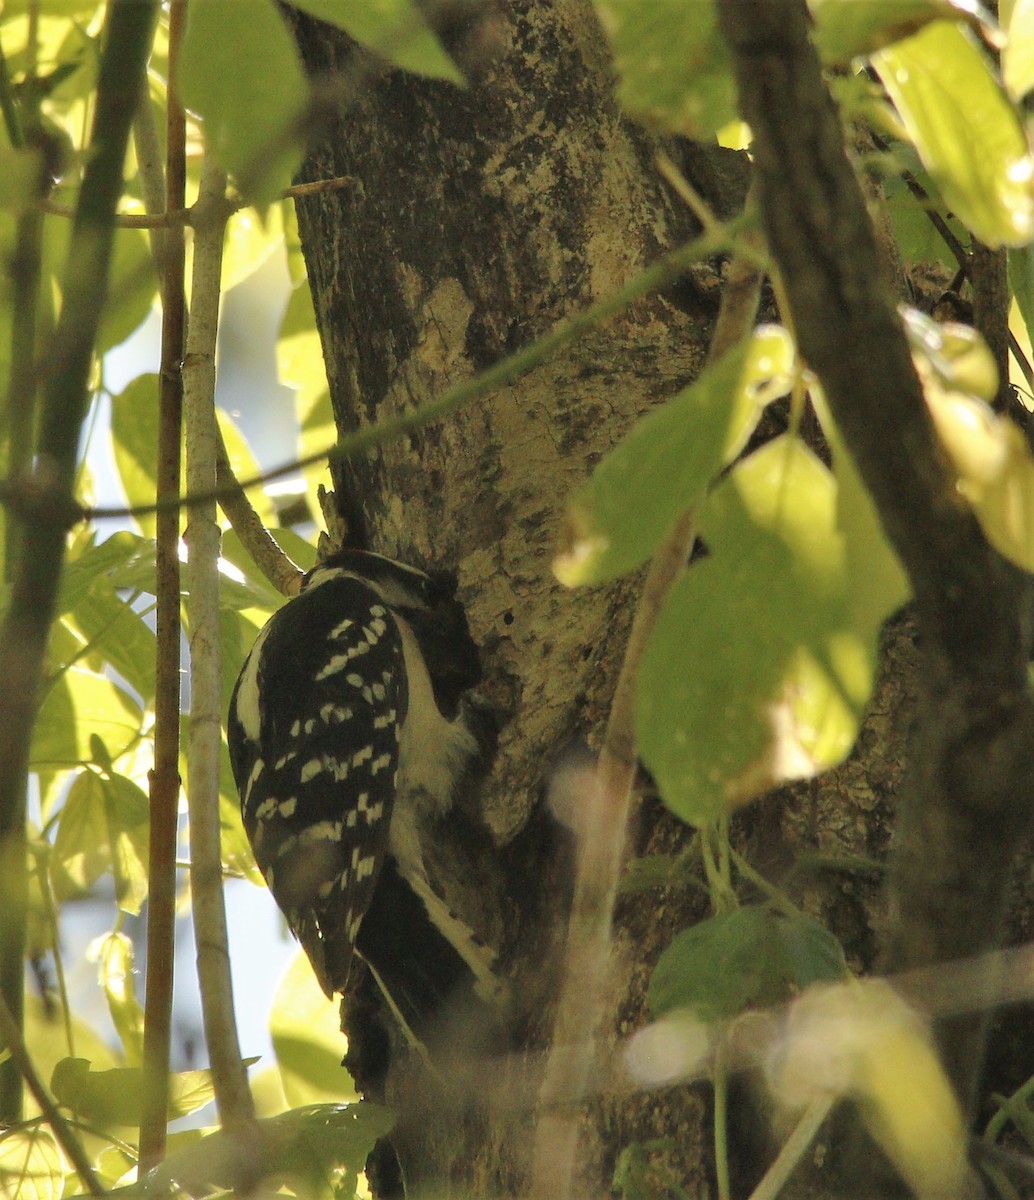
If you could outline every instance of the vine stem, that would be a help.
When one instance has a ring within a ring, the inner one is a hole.
[[[581,1115],[579,1106],[589,1084],[597,1032],[604,1010],[613,914],[622,868],[637,765],[634,714],[635,691],[642,654],[667,595],[686,568],[695,537],[695,510],[685,511],[652,561],[630,634],[611,707],[603,745],[580,831],[581,841],[558,1010],[539,1097],[539,1117],[533,1144],[531,1195],[534,1200],[566,1200],[574,1194]],[[707,358],[713,363],[750,333],[757,310],[765,255],[761,235],[752,227],[754,191],[749,192],[744,215],[726,227],[711,222],[700,239],[649,268],[618,294],[622,306],[648,276],[656,280],[673,259],[710,240],[737,235],[729,285],[724,294]],[[617,296],[572,319],[542,341],[570,336]]]
[[[613,912],[623,860],[637,766],[633,717],[635,686],[642,654],[667,593],[685,569],[695,536],[694,512],[684,513],[651,564],[629,637],[584,822],[569,927],[565,967],[553,1041],[539,1095],[540,1116],[534,1139],[531,1195],[536,1200],[565,1200],[574,1193],[578,1138],[582,1122],[578,1106],[588,1087],[597,1028],[603,1016]]]
[[[185,535],[188,551],[191,693],[188,768],[191,861],[190,878],[203,1020],[220,1119],[228,1131],[242,1130],[254,1120],[254,1107],[240,1051],[234,1014],[225,908],[223,903],[219,807],[219,770],[221,735],[221,669],[218,580],[220,537],[213,501],[193,507]],[[183,369],[188,489],[196,492],[211,491],[216,479],[215,362],[224,233],[230,210],[225,197],[226,178],[209,150],[205,157],[198,200],[189,328]]]

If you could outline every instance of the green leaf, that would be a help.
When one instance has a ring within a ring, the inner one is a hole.
[[[106,778],[94,770],[84,770],[73,782],[60,814],[52,857],[52,871],[56,896],[61,900],[86,895],[103,873],[113,871],[117,900],[124,911],[138,913],[147,893],[147,849],[149,809],[146,795],[131,780],[118,775]]]
[[[354,1105],[334,1104],[314,1105],[292,1111],[268,1121],[273,1151],[269,1165],[273,1178],[281,1177],[302,1196],[324,1196],[332,1187],[347,1196],[355,1188],[359,1172],[365,1168],[366,1160],[376,1141],[391,1131],[394,1121],[388,1110],[365,1101]],[[332,1177],[341,1171],[345,1177],[339,1182]]]
[[[140,550],[142,539],[127,531],[119,531],[99,544],[88,545],[73,559],[67,563],[62,573],[57,610],[59,615],[70,611],[85,598],[96,579],[109,576],[118,566],[127,562]]]
[[[965,395],[940,389],[926,380],[925,396],[938,434],[957,472],[957,489],[971,504],[985,534],[998,551],[1028,572],[1034,571],[1034,462],[1024,435],[1010,419],[998,416],[986,405]]]
[[[92,732],[103,739],[115,761],[139,738],[142,722],[142,710],[127,693],[107,678],[76,666],[63,673],[48,690],[34,732],[30,759],[34,767],[68,768],[93,760],[88,740]]]
[[[218,1131],[170,1155],[148,1180],[157,1188],[166,1189],[174,1185],[193,1193],[220,1188],[254,1187],[257,1179],[273,1188],[283,1179],[302,1197],[338,1195],[345,1198],[354,1194],[357,1178],[374,1143],[390,1131],[394,1120],[384,1107],[366,1101],[353,1105],[314,1105],[257,1122],[259,1135],[253,1144],[257,1152],[241,1169],[239,1153],[235,1153],[232,1137]]]
[[[63,1193],[65,1173],[67,1169],[62,1153],[52,1133],[46,1127],[34,1124],[7,1129],[0,1134],[0,1192],[6,1200],[59,1200]]]
[[[765,403],[788,390],[793,359],[792,345],[784,328],[763,325],[745,345],[736,347],[664,406],[648,414],[598,467],[591,479],[569,502],[570,547],[553,562],[556,576],[568,586],[603,582],[637,567],[654,553],[685,510],[698,501],[719,470],[742,449]]]
[[[710,137],[737,117],[735,82],[726,45],[718,29],[714,0],[694,0],[691,18],[684,5],[646,0],[595,0],[596,9],[611,45],[619,78],[618,95],[621,104],[634,116],[661,129],[699,139]]]
[[[872,60],[922,160],[947,203],[979,239],[992,247],[1022,245],[1034,237],[1034,167],[1018,116],[1001,89],[985,59],[966,30],[946,22],[934,22],[913,37],[877,53]]]
[[[924,377],[933,376],[942,388],[961,392],[986,401],[994,400],[998,389],[998,373],[994,359],[981,334],[970,326],[955,322],[937,322],[916,309],[901,306],[900,311],[913,355],[922,358],[917,366]]]
[[[110,428],[114,457],[124,491],[131,506],[154,504],[157,485],[158,426],[158,375],[145,374],[136,378],[118,395],[113,397]],[[146,536],[153,537],[155,533],[155,514],[146,514],[135,519]]]
[[[818,406],[824,432],[833,450],[833,472],[837,485],[836,500],[837,526],[844,538],[847,599],[854,627],[860,631],[868,630],[873,638],[877,637],[884,621],[905,604],[911,596],[911,586],[896,554],[885,535],[870,494],[862,482],[855,465],[831,419],[824,412],[824,406]]]
[[[296,0],[295,7],[342,29],[357,41],[375,51],[395,66],[413,72],[463,85],[463,76],[437,40],[419,9],[409,0]]]
[[[1015,0],[1008,26],[1007,42],[1002,51],[1002,72],[1005,85],[1014,99],[1019,103],[1034,87],[1034,0]]]
[[[143,1096],[143,1074],[140,1068],[130,1067],[96,1071],[88,1060],[81,1058],[64,1058],[55,1065],[51,1081],[51,1090],[59,1103],[75,1112],[82,1119],[102,1126],[119,1125],[138,1126]],[[210,1072],[205,1069],[172,1074],[169,1080],[169,1119],[185,1116],[207,1104],[215,1095]],[[256,1059],[247,1059],[246,1064],[254,1063]]]
[[[864,705],[871,691],[876,651],[876,630],[856,622],[847,595],[844,540],[835,523],[835,487],[830,473],[800,441],[786,435],[767,444],[738,465],[712,494],[702,514],[702,535],[710,552],[673,588],[645,650],[637,691],[636,727],[642,756],[668,805],[684,819],[700,826],[784,780],[809,776],[842,760],[853,744]]]
[[[133,1066],[140,1066],[142,1061],[144,1012],[136,996],[134,983],[135,957],[132,941],[124,933],[110,932],[98,939],[91,948],[91,957],[97,957],[99,983],[105,994],[113,1023],[121,1041],[128,1062]]]
[[[957,269],[957,260],[938,229],[930,219],[927,203],[922,203],[911,191],[900,176],[889,170],[883,173],[883,185],[894,234],[905,265],[940,263],[949,275]],[[937,189],[920,162],[912,146],[899,143],[893,151],[892,162],[911,172],[928,197],[936,197]],[[946,209],[939,214],[960,243],[965,244],[968,239],[968,233],[960,221]]]
[[[18,215],[37,202],[37,182],[40,170],[40,152],[33,150],[16,150],[6,144],[0,144],[0,208]]]
[[[677,935],[658,961],[649,984],[647,998],[651,1014],[656,1018],[678,1009],[690,1009],[704,1022],[728,1020],[753,1007],[768,1007],[781,1003],[815,981],[841,979],[848,973],[842,949],[831,933],[808,916],[786,917],[763,907],[744,907],[706,919]]]
[[[95,352],[101,354],[124,341],[141,325],[148,315],[156,296],[157,286],[154,264],[147,233],[143,230],[119,228],[115,236],[110,278]]]
[[[98,578],[65,619],[66,623],[72,623],[84,639],[94,647],[84,658],[85,663],[102,673],[104,664],[112,666],[146,703],[153,701],[155,688],[155,634],[127,601],[119,597],[107,578]]]
[[[1028,341],[1034,346],[1034,243],[1026,246],[1008,250],[1008,273],[1010,290],[1026,329]]]
[[[286,1099],[292,1107],[346,1097],[354,1091],[354,1085],[341,1064],[344,1043],[338,1002],[328,1000],[320,988],[304,953],[299,952],[291,961],[276,990],[270,1016],[270,1030]]]
[[[139,786],[125,776],[114,774],[103,778],[113,831],[113,866],[117,900],[120,910],[138,916],[149,891],[149,805],[147,796]]]
[[[307,102],[308,90],[297,47],[272,0],[191,0],[182,52],[180,81],[184,103],[202,118],[206,139],[249,200],[270,201],[289,183],[304,153],[303,141],[297,124]]]
[[[156,571],[156,544],[153,538],[124,534],[135,539],[135,545],[129,557],[113,566],[106,576],[115,588],[144,592],[154,595]]]
[[[221,408],[216,407],[216,416],[226,449],[229,462],[235,478],[240,481],[257,477],[261,472],[257,461],[245,437],[230,414]],[[264,526],[268,529],[277,522],[273,504],[264,487],[254,487],[249,490],[249,497]]]
[[[810,0],[809,5],[814,20],[816,40],[825,63],[847,64],[855,57],[869,54],[915,33],[932,21],[968,19],[980,28],[995,29],[994,19],[990,12],[974,0]]]

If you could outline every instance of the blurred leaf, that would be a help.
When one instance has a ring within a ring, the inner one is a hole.
[[[958,488],[970,502],[986,536],[999,552],[1027,571],[1034,571],[1034,465],[1028,444],[1019,428],[1009,418],[999,417],[984,403],[965,395],[944,390],[926,380],[926,399],[938,434],[958,474]]]
[[[138,705],[124,690],[104,677],[78,667],[74,667],[63,673],[50,687],[44,700],[33,736],[31,759],[33,766],[72,767],[92,760],[88,737],[93,732],[103,739],[114,761],[140,736],[143,715]]]
[[[118,395],[113,397],[110,430],[114,455],[121,482],[130,506],[154,504],[157,485],[158,423],[158,375],[144,374],[135,379]],[[155,536],[155,516],[152,512],[135,518],[144,534],[149,537]]]
[[[60,901],[87,893],[100,876],[109,870],[114,873],[117,900],[124,911],[138,913],[147,892],[147,847],[149,808],[146,795],[131,780],[117,775],[107,779],[95,770],[84,770],[74,780],[60,814],[53,850],[52,871],[55,894]]]
[[[933,20],[968,20],[978,27],[992,32],[997,29],[992,14],[975,0],[808,0],[815,25],[815,36],[824,62],[846,64],[855,57],[867,55],[913,34]]]
[[[148,236],[144,230],[120,228],[116,231],[107,294],[96,349],[97,354],[102,354],[123,341],[138,328],[148,315],[156,296],[157,283]]]
[[[134,983],[135,957],[132,941],[123,933],[109,932],[101,937],[91,946],[89,957],[97,961],[99,981],[107,999],[109,1011],[128,1063],[132,1066],[140,1066],[142,1061],[144,1012],[136,996]]]
[[[872,60],[922,160],[948,204],[980,240],[993,247],[1023,245],[1034,235],[1034,165],[1017,115],[968,32],[953,24],[935,21],[913,37],[875,54]]]
[[[1029,342],[1034,346],[1034,244],[1008,250],[1008,273],[1010,289],[1024,324]]]
[[[278,377],[286,385],[296,389],[295,402],[300,426],[299,449],[300,458],[323,451],[334,443],[337,437],[319,334],[316,327],[310,289],[303,278],[303,283],[292,291],[284,317],[277,346]],[[319,483],[330,483],[327,463],[322,461],[302,469],[308,485],[314,493]]]
[[[744,445],[765,403],[788,390],[794,354],[787,332],[778,326],[761,326],[746,344],[736,347],[670,401],[641,419],[619,446],[603,460],[588,483],[569,502],[570,547],[555,558],[554,573],[568,586],[603,582],[638,566],[655,552],[687,508],[699,501],[723,464],[732,460]]]
[[[95,350],[100,355],[118,345],[137,329],[147,316],[156,296],[157,284],[147,232],[143,230],[121,227],[116,230],[112,251],[111,272],[105,296]],[[45,225],[45,257],[63,279],[74,224],[68,220],[54,220]]]
[[[245,584],[256,599],[262,597],[261,608],[263,612],[273,612],[287,599],[279,593],[260,571],[234,531],[230,529],[223,534],[221,551],[223,559],[234,566],[245,578]],[[284,551],[303,571],[311,569],[315,561],[315,548],[301,536],[288,529],[271,528],[268,532]]]
[[[703,140],[738,118],[735,84],[728,52],[717,26],[717,11],[713,0],[695,0],[690,19],[683,5],[643,0],[595,0],[595,6],[612,48],[619,78],[618,95],[621,104],[634,116],[663,130]]]
[[[851,981],[843,985],[817,985],[792,1004],[774,1054],[766,1065],[765,1077],[776,1098],[788,1106],[801,1107],[823,1096],[851,1095],[858,1101],[860,1114],[874,1137],[918,1197],[962,1196],[966,1169],[967,1132],[954,1092],[934,1049],[929,1033],[904,1001],[882,980]]]
[[[340,1004],[327,999],[316,980],[305,954],[300,952],[294,956],[282,977],[274,997],[270,1017],[270,1030],[287,1103],[292,1107],[332,1100],[354,1098],[354,1085],[341,1063],[347,1043],[341,1030]]]
[[[394,1121],[389,1112],[378,1105],[365,1101],[355,1105],[316,1105],[258,1121],[259,1136],[254,1140],[259,1154],[245,1164],[248,1186],[254,1187],[256,1174],[272,1189],[283,1179],[301,1196],[353,1196],[357,1178],[375,1141],[389,1133]],[[245,1185],[240,1155],[231,1138],[218,1131],[170,1155],[148,1180],[156,1188],[178,1187],[192,1193],[218,1188],[231,1189]]]
[[[0,208],[18,215],[36,203],[37,189],[40,167],[39,152],[32,150],[16,150],[0,142]]]
[[[49,999],[45,1002],[38,996],[29,992],[26,996],[25,1033],[26,1044],[32,1047],[33,1057],[37,1070],[43,1078],[48,1078],[59,1061],[70,1053],[66,1038],[64,1015]],[[120,1058],[113,1049],[83,1017],[72,1012],[70,1018],[75,1046],[80,1054],[88,1055],[98,1069],[118,1065]],[[27,1097],[26,1108],[27,1116],[35,1116],[39,1111],[31,1097]]]
[[[139,786],[123,775],[114,774],[109,777],[102,777],[113,820],[114,831],[113,861],[117,903],[120,909],[133,915],[138,915],[148,894],[149,884],[148,868],[149,858],[149,804],[147,796]]]
[[[896,554],[883,531],[872,497],[864,485],[832,419],[819,388],[814,386],[811,394],[824,432],[832,450],[834,477],[836,481],[836,522],[845,542],[846,595],[854,626],[862,630],[879,630],[883,622],[907,602],[911,595],[911,586]]]
[[[88,665],[99,671],[105,663],[114,668],[148,705],[153,699],[155,687],[155,634],[127,600],[119,597],[107,579],[99,577],[67,617],[86,641],[95,647],[83,659]]]
[[[280,251],[283,244],[283,205],[277,204],[269,208],[262,216],[253,208],[239,210],[228,224],[224,244],[221,279],[221,287],[224,294],[257,272],[272,256]]]
[[[246,439],[231,416],[222,408],[216,407],[216,414],[218,423],[227,451],[228,458],[235,478],[240,481],[256,477],[261,474],[259,465]],[[253,487],[248,491],[249,499],[267,529],[276,524],[276,516],[274,507],[264,487]]]
[[[118,563],[110,569],[107,577],[115,588],[144,592],[153,595],[155,591],[155,565],[156,545],[154,539],[124,532],[119,536],[133,538],[135,543],[128,558]]]
[[[940,263],[950,277],[957,269],[956,257],[930,218],[930,211],[938,212],[943,222],[962,245],[968,242],[969,234],[962,222],[940,202],[937,187],[921,162],[919,156],[889,104],[881,103],[870,108],[867,115],[871,120],[874,112],[890,114],[892,133],[886,128],[887,122],[882,122],[882,132],[895,140],[894,148],[881,158],[880,175],[895,236],[905,264]],[[925,202],[915,196],[902,178],[902,172],[908,171],[927,196]]]
[[[937,322],[916,309],[902,306],[900,311],[913,355],[922,358],[917,365],[925,376],[932,375],[941,387],[961,392],[986,401],[994,399],[998,389],[998,374],[994,359],[981,334],[970,326],[955,322]]]
[[[128,531],[120,531],[98,544],[88,545],[66,564],[62,574],[58,599],[58,613],[63,614],[75,608],[88,593],[95,580],[100,577],[107,577],[118,566],[127,562],[139,551],[141,539]]]
[[[51,1090],[59,1103],[75,1112],[81,1119],[105,1127],[113,1125],[134,1126],[139,1124],[143,1095],[143,1074],[141,1069],[134,1067],[94,1070],[89,1060],[69,1056],[58,1062],[54,1068],[51,1080]],[[172,1074],[169,1078],[169,1119],[186,1116],[207,1104],[215,1096],[210,1072],[205,1069]],[[246,1066],[254,1063],[256,1059],[246,1059]]]
[[[1008,26],[1007,39],[1001,55],[1003,80],[1012,97],[1019,103],[1034,87],[1034,0],[1015,0]]]
[[[409,0],[296,0],[295,7],[342,29],[357,41],[380,54],[395,67],[462,85],[463,77],[433,34],[419,8]]]
[[[192,0],[182,50],[180,82],[184,104],[202,118],[205,137],[248,199],[267,203],[289,184],[305,150],[297,123],[307,103],[308,90],[297,47],[272,0]]]
[[[0,1195],[7,1200],[59,1200],[63,1191],[65,1174],[67,1170],[63,1155],[52,1133],[45,1126],[32,1125],[12,1128],[0,1132]]]
[[[831,933],[810,917],[786,917],[763,907],[744,907],[708,918],[678,934],[661,956],[651,977],[647,997],[651,1015],[658,1017],[678,1009],[691,1009],[699,1019],[706,1022],[730,1019],[752,1007],[770,1007],[782,1002],[815,981],[844,978],[847,971],[842,949]]]
[[[786,435],[771,442],[738,464],[712,493],[702,513],[702,535],[710,554],[695,564],[669,595],[645,652],[638,682],[636,724],[642,758],[655,778],[665,803],[684,819],[698,826],[788,779],[805,778],[842,760],[851,748],[872,685],[878,629],[857,622],[848,599],[843,535],[835,526],[835,485],[829,472],[800,441]]]
[[[45,0],[46,15],[52,17],[69,18],[91,14],[97,10],[99,0]],[[5,0],[2,16],[4,20],[27,13],[29,6],[30,0]]]

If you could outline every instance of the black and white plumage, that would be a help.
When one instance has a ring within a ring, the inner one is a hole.
[[[441,993],[466,980],[482,1001],[498,1000],[503,990],[491,970],[492,956],[431,889],[421,849],[421,830],[451,807],[457,785],[486,754],[485,723],[465,694],[480,680],[480,663],[453,581],[446,575],[431,575],[375,554],[345,550],[325,560],[307,576],[301,592],[276,612],[260,633],[242,669],[231,700],[228,729],[231,764],[241,798],[244,823],[260,869],[328,996],[345,989],[355,949],[370,963],[407,1021],[427,1018],[425,1010]]]

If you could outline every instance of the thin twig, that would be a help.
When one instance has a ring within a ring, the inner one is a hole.
[[[751,1195],[750,1200],[775,1200],[797,1165],[801,1161],[825,1120],[834,1102],[834,1097],[822,1097],[811,1102],[780,1151],[777,1157]]]
[[[551,1048],[539,1097],[540,1116],[534,1140],[531,1195],[537,1200],[565,1200],[574,1194],[578,1139],[583,1120],[579,1105],[585,1095],[592,1067],[596,1034],[603,1015],[613,913],[632,803],[636,764],[633,712],[636,679],[642,654],[666,595],[685,568],[695,535],[694,513],[686,512],[654,558],[632,626],[596,772],[596,789],[585,814],[568,934],[563,980]]]
[[[243,488],[237,483],[221,433],[217,427],[216,460],[216,484],[224,493],[220,499],[220,505],[241,542],[263,574],[283,596],[295,595],[300,589],[303,573],[269,533]]]
[[[95,1196],[104,1196],[106,1192],[95,1174],[85,1149],[66,1120],[62,1115],[37,1074],[22,1037],[19,1025],[2,995],[0,995],[0,1037],[9,1053],[12,1061],[28,1088],[65,1153],[90,1193]]]
[[[167,206],[160,211],[143,213],[118,213],[115,224],[120,228],[156,230],[195,225],[196,206],[179,206]],[[341,176],[294,185],[280,192],[280,200],[329,191],[343,190],[354,186],[356,180],[350,176]],[[39,209],[47,214],[67,218],[74,218],[75,208],[47,198],[40,202]],[[238,197],[226,199],[226,203],[234,213],[250,206],[250,201]]]

